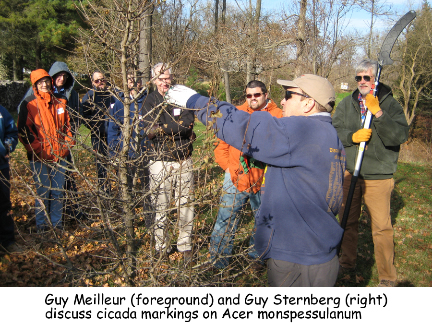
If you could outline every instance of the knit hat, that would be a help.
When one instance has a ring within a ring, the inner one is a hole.
[[[35,85],[35,83],[45,77],[49,77],[51,81],[51,77],[48,73],[48,72],[43,69],[38,69],[33,71],[32,71],[30,75],[30,79],[33,85]]]
[[[290,88],[300,88],[302,91],[324,107],[325,107],[328,112],[332,112],[335,102],[335,92],[333,87],[331,83],[325,78],[316,75],[310,74],[305,74],[292,81],[284,80],[277,80],[277,83],[285,87]]]

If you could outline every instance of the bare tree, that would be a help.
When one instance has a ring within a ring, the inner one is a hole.
[[[432,28],[431,19],[432,17],[431,10],[428,4],[424,4],[420,12],[417,17],[408,28],[403,38],[393,52],[393,59],[397,62],[390,70],[389,75],[394,81],[395,87],[395,91],[400,94],[400,98],[408,124],[410,125],[414,120],[419,102],[423,96],[428,96],[430,92],[430,85],[432,81],[432,67],[431,63],[432,57]]]
[[[152,59],[151,55],[152,51],[152,25],[154,9],[154,4],[150,1],[146,8],[143,19],[140,23],[140,41],[139,45],[140,49],[139,60],[139,69],[142,73],[143,83],[146,84],[150,82],[151,76],[151,69]]]
[[[306,0],[302,0],[292,4],[290,12],[295,14],[287,15],[286,19],[288,24],[296,28],[296,44],[295,42],[296,58],[294,75],[297,76],[303,73],[312,73],[327,77],[331,75],[333,69],[337,64],[344,52],[356,46],[356,42],[347,29],[350,22],[350,18],[349,14],[357,0],[348,1],[328,0],[312,0],[309,4]]]
[[[297,64],[296,62],[295,77],[299,76],[304,68],[303,66],[303,62],[306,59],[305,54],[306,32],[306,18],[307,4],[307,0],[300,0],[300,10],[298,18],[298,24],[297,22],[298,27],[296,43],[297,51],[296,56]]]
[[[374,34],[375,18],[381,16],[390,16],[391,6],[378,0],[359,0],[359,8],[366,11],[366,12],[370,13],[369,31],[368,40],[366,44],[366,49],[365,49],[367,57],[372,58],[372,54]]]

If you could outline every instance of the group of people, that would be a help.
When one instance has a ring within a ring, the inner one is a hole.
[[[101,71],[92,74],[93,89],[86,94],[80,105],[71,86],[74,78],[64,63],[56,62],[49,73],[37,69],[30,74],[34,92],[21,102],[17,129],[6,110],[0,106],[0,158],[2,174],[0,189],[9,195],[9,178],[8,159],[19,139],[25,146],[40,199],[36,201],[36,223],[38,230],[45,230],[48,221],[52,227],[62,227],[62,188],[65,184],[65,166],[71,162],[70,151],[74,144],[74,134],[82,121],[90,130],[97,167],[98,185],[109,194],[110,188],[107,179],[107,161],[127,145],[129,149],[128,159],[136,159],[145,151],[149,188],[152,192],[151,201],[155,215],[154,224],[155,249],[158,254],[167,255],[171,250],[167,219],[173,197],[179,212],[177,250],[183,254],[186,264],[192,260],[192,233],[194,217],[193,199],[194,185],[192,154],[195,135],[193,129],[195,116],[206,125],[211,119],[218,141],[215,150],[215,160],[225,172],[219,210],[210,239],[210,257],[215,268],[222,269],[228,266],[241,210],[249,202],[255,218],[248,254],[251,262],[262,266],[266,260],[269,286],[334,286],[339,273],[355,269],[359,218],[363,199],[372,220],[372,232],[380,286],[394,286],[397,278],[394,263],[393,231],[390,212],[390,195],[394,185],[393,174],[396,170],[399,146],[407,140],[409,129],[401,106],[393,97],[390,88],[383,84],[379,85],[377,97],[370,95],[376,76],[376,62],[364,59],[356,69],[357,89],[340,103],[331,117],[335,104],[335,90],[327,79],[311,74],[305,74],[293,80],[277,80],[285,92],[281,110],[269,97],[265,84],[254,79],[245,86],[246,103],[238,107],[200,95],[190,88],[173,84],[173,74],[167,64],[159,63],[152,68],[152,79],[156,89],[148,95],[140,80],[128,75],[130,122],[138,120],[139,125],[125,144],[123,131],[125,95],[107,88],[108,83]],[[340,227],[337,216],[343,214],[358,149],[360,142],[367,142],[363,163],[345,230]],[[0,243],[4,249],[14,253],[13,225],[6,200],[1,200]],[[374,115],[370,129],[363,129],[362,120],[368,109]],[[343,236],[341,259],[336,251]]]

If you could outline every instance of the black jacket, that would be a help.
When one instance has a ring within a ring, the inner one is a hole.
[[[192,110],[184,109],[171,106],[163,103],[164,99],[158,91],[154,91],[146,97],[143,107],[145,117],[146,125],[150,126],[155,120],[155,124],[160,126],[161,131],[150,141],[151,145],[149,152],[151,160],[176,161],[181,161],[190,157],[193,150],[193,136],[194,114]],[[163,110],[157,120],[157,118],[161,109]]]

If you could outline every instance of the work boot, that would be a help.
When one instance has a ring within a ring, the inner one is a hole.
[[[395,287],[396,282],[395,281],[387,280],[380,280],[380,284],[379,282],[378,287]]]

